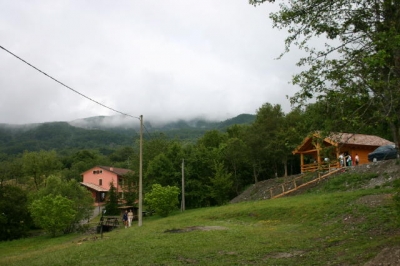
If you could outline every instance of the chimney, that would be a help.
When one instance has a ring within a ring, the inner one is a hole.
[[[113,167],[110,167],[110,171],[113,171]]]

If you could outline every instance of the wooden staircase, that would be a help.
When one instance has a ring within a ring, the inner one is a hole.
[[[273,199],[281,197],[287,195],[300,189],[322,180],[338,172],[343,170],[343,168],[337,168],[339,169],[330,170],[329,172],[321,174],[320,172],[316,172],[304,174],[296,178],[289,182],[286,182],[274,187],[270,188],[270,199]]]

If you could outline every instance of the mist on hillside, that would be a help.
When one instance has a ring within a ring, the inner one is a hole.
[[[121,115],[116,116],[101,116],[79,119],[68,122],[71,125],[77,127],[91,129],[112,128],[119,127],[117,128],[134,129],[140,129],[140,122],[139,118],[135,118]],[[147,128],[161,128],[167,125],[170,127],[174,125],[180,126],[185,125],[191,127],[201,128],[205,123],[217,123],[221,121],[215,121],[210,120],[200,117],[188,120],[178,119],[172,120],[168,120],[149,119],[143,118],[144,124]]]

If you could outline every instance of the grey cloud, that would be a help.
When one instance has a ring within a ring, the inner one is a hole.
[[[274,60],[283,50],[285,33],[272,28],[267,12],[278,9],[276,5],[265,4],[255,8],[244,1],[221,0],[185,1],[172,0],[160,1],[120,1],[116,2],[96,1],[60,1],[39,0],[35,1],[4,1],[0,2],[0,44],[60,81],[83,94],[112,108],[135,116],[142,115],[161,120],[187,119],[200,116],[215,120],[222,120],[244,113],[254,113],[264,103],[281,104],[286,112],[291,109],[285,95],[292,95],[297,89],[288,83],[292,75],[297,71],[295,65],[297,58],[291,56],[279,61]],[[112,116],[117,114],[78,95],[31,68],[0,49],[0,123],[30,123],[52,121],[69,121],[92,116]]]

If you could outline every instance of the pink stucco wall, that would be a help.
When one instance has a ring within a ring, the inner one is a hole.
[[[91,183],[102,187],[108,190],[110,189],[110,183],[113,182],[113,184],[117,189],[117,191],[122,191],[121,186],[123,184],[119,184],[117,174],[111,172],[99,167],[95,167],[83,173],[83,182],[86,183]],[[101,179],[101,183],[100,185],[100,181]]]

